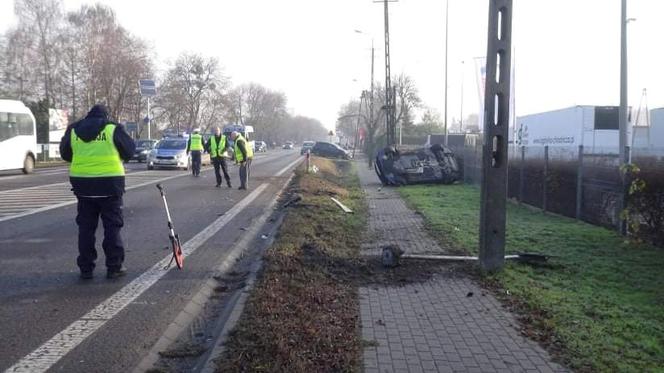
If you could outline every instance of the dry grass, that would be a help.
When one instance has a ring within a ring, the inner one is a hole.
[[[290,208],[274,244],[265,255],[264,269],[250,298],[241,320],[229,339],[224,358],[218,364],[218,372],[290,372],[359,371],[362,343],[359,337],[359,308],[356,285],[346,271],[353,271],[359,254],[359,243],[365,222],[363,197],[348,162],[313,159],[320,171],[316,174],[304,174],[299,170],[291,192],[302,195],[302,201]],[[335,195],[357,213],[347,216],[329,199]]]

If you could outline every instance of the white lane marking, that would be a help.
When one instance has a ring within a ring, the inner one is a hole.
[[[56,168],[52,169],[46,168],[40,169],[35,169],[34,174],[24,174],[12,175],[4,176],[0,175],[0,181],[12,180],[13,179],[24,178],[26,179],[37,176],[47,176],[61,174],[66,173],[70,170],[68,166],[66,167]],[[126,168],[126,174],[133,173],[137,173],[134,169]]]
[[[45,176],[58,174],[66,172],[67,171],[61,171],[53,172],[55,171],[50,171],[48,172],[36,172],[32,174],[24,174],[5,176],[1,176],[0,174],[0,181],[4,181],[22,178],[26,179],[35,176]]]
[[[172,256],[168,255],[138,277],[86,314],[9,368],[6,372],[43,372],[47,370],[132,302],[170,271],[164,269]],[[191,255],[199,247],[221,229],[254,200],[267,188],[268,184],[264,183],[257,188],[211,224],[184,244],[182,248],[185,257]]]
[[[280,176],[286,172],[293,166],[299,162],[301,162],[303,158],[301,157],[297,157],[299,158],[292,162],[274,175],[278,177]]]
[[[63,183],[57,183],[44,185],[40,185],[29,187],[20,188],[8,190],[0,191],[0,195],[9,194],[13,192],[21,191],[38,189],[43,188],[49,188],[57,186],[63,186],[68,184],[70,183],[61,182]]]
[[[46,211],[70,205],[77,202],[76,198],[72,195],[70,191],[62,191],[66,193],[66,200],[60,203],[52,204],[39,208],[28,210],[21,213],[0,217],[0,222],[6,221],[26,216]],[[126,187],[126,190],[131,190],[154,183],[162,182],[168,180],[180,177],[186,176],[189,174],[177,174],[165,178],[155,179]],[[49,187],[65,185],[69,183],[62,183],[60,184],[50,184]],[[37,187],[23,188],[20,190],[33,189]],[[0,197],[5,197],[1,191],[0,193]],[[0,210],[4,210],[1,207]]]
[[[0,191],[0,222],[2,222],[67,206],[76,203],[76,198],[71,194],[70,185],[68,182],[21,188],[3,191]],[[158,179],[153,179],[153,177],[172,173],[172,171],[141,171],[131,173],[126,175],[127,181],[126,191],[152,184],[172,179],[189,175],[189,173],[180,173],[171,176]],[[22,202],[26,200],[33,201],[44,200],[43,207],[25,204],[27,208],[17,211],[13,206],[5,205],[4,202],[15,198],[20,198]],[[273,157],[262,156],[258,163],[263,163],[272,159]],[[296,161],[279,172],[276,176],[280,176],[289,169]],[[24,191],[32,191],[36,189],[40,190],[32,195],[26,195]],[[144,182],[134,185],[130,185],[130,183],[144,181]],[[62,202],[51,204],[52,202],[59,200]],[[202,171],[208,171],[212,168],[207,168]],[[11,212],[7,215],[5,212]]]

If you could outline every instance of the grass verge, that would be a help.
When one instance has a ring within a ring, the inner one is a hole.
[[[510,264],[499,274],[485,278],[486,284],[495,288],[503,300],[515,307],[527,328],[523,331],[545,344],[569,366],[580,371],[664,372],[664,251],[647,245],[626,244],[615,232],[566,218],[548,215],[508,203],[507,244],[508,252],[539,252],[554,255],[551,265],[538,267]],[[479,189],[463,185],[447,186],[415,186],[398,189],[406,201],[423,215],[436,237],[444,237],[440,244],[457,247],[469,253],[477,253],[478,243],[479,207]]]
[[[265,252],[263,269],[236,328],[230,335],[223,358],[218,363],[218,372],[253,372],[274,371],[295,372],[360,371],[362,343],[359,337],[359,307],[357,289],[352,276],[345,275],[344,271],[354,268],[359,255],[361,235],[366,223],[366,209],[357,177],[350,162],[314,158],[313,163],[319,167],[318,174],[305,174],[301,168],[296,171],[296,177],[290,191],[291,195],[299,194],[303,200],[289,207],[274,244]],[[353,210],[355,214],[345,214],[329,197],[335,197]]]

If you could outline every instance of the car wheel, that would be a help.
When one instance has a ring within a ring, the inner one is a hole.
[[[22,171],[25,174],[29,174],[33,172],[34,168],[34,162],[35,164],[34,158],[30,155],[26,155],[25,159],[24,160]]]
[[[152,170],[155,168],[153,166],[147,165],[147,170]]]

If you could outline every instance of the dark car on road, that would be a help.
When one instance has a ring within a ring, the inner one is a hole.
[[[255,153],[262,152],[266,152],[267,150],[267,144],[263,141],[255,141],[254,144],[254,151]]]
[[[316,143],[311,150],[311,153],[318,156],[329,158],[350,159],[351,157],[349,152],[337,145],[332,143],[324,142],[316,142]]]
[[[156,146],[157,140],[150,140],[144,139],[142,140],[136,140],[136,145],[135,152],[131,159],[139,162],[145,162],[151,150]]]
[[[303,155],[307,153],[307,151],[311,151],[311,150],[315,144],[315,142],[313,141],[303,141],[301,149],[300,154]]]

